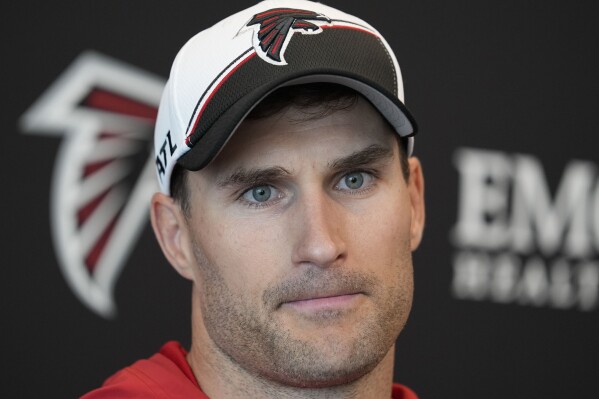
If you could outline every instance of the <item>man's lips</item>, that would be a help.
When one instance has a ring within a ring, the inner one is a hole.
[[[309,294],[301,296],[285,302],[281,305],[287,305],[300,310],[313,311],[329,309],[337,309],[347,307],[349,306],[363,294],[360,292],[340,292],[342,293],[322,294]]]
[[[378,282],[375,278],[363,273],[352,272],[339,268],[320,269],[316,268],[308,268],[304,270],[299,270],[300,274],[292,276],[267,289],[262,296],[265,304],[273,309],[286,308],[298,310],[305,309],[342,310],[346,308],[358,306],[375,292]]]

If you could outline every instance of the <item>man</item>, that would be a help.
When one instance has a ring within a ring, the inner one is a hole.
[[[417,398],[409,388],[392,383],[395,341],[407,320],[412,300],[412,253],[419,245],[424,224],[423,181],[420,163],[411,154],[416,125],[401,101],[404,93],[396,58],[380,34],[364,21],[326,6],[303,0],[270,0],[236,14],[192,38],[177,55],[161,101],[155,133],[156,163],[161,192],[153,195],[151,209],[152,226],[166,258],[179,273],[192,282],[192,345],[188,352],[173,341],[152,357],[138,362],[111,377],[102,388],[86,395],[85,399],[102,398]]]

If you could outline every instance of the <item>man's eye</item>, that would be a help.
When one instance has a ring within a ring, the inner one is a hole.
[[[346,175],[344,178],[344,182],[347,187],[351,189],[357,189],[361,188],[364,182],[364,177],[362,173],[353,173]]]
[[[343,176],[337,185],[337,188],[343,190],[358,190],[370,184],[373,176],[368,173],[364,172],[352,172]]]
[[[271,186],[265,185],[261,186],[257,186],[245,192],[242,197],[245,200],[252,203],[261,203],[265,202],[269,200],[273,197],[273,193],[274,189]]]

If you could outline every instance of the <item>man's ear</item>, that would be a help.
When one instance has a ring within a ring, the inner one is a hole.
[[[152,198],[150,212],[152,226],[162,251],[169,262],[181,276],[193,281],[192,265],[194,265],[194,257],[188,227],[185,221],[185,217],[181,208],[172,198],[162,193],[155,193]]]
[[[411,206],[411,251],[415,251],[421,242],[425,221],[424,187],[424,179],[420,162],[417,158],[411,156],[408,160],[410,172],[408,184],[408,190]]]

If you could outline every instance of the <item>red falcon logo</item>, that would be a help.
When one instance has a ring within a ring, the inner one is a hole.
[[[284,57],[284,52],[294,32],[300,32],[304,34],[316,34],[321,32],[322,28],[318,25],[309,21],[319,21],[328,23],[332,22],[328,17],[311,11],[297,9],[279,8],[273,9],[257,14],[245,26],[250,27],[254,25],[260,25],[256,35],[259,47],[267,58],[273,61],[277,64],[285,64]]]
[[[113,296],[114,284],[140,232],[146,224],[150,195],[158,189],[154,173],[154,157],[150,155],[153,128],[164,80],[146,72],[96,53],[88,52],[78,57],[73,63],[30,108],[20,120],[24,132],[64,136],[57,158],[52,180],[51,205],[52,236],[59,264],[67,282],[80,300],[95,312],[105,317],[112,317],[116,312]]]

